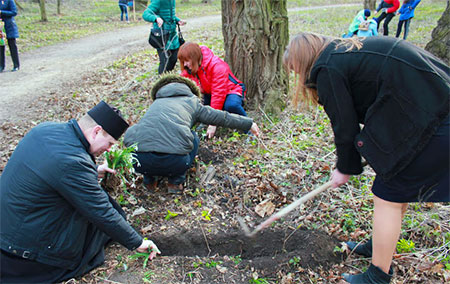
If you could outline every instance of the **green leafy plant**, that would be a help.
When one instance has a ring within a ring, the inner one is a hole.
[[[222,261],[211,261],[206,263],[205,262],[205,267],[208,268],[213,268],[222,263]]]
[[[143,267],[143,269],[145,269],[149,260],[150,256],[150,253],[143,253],[140,252],[136,253],[134,255],[128,256],[128,258],[133,259],[144,258]]]
[[[265,278],[258,278],[254,279],[250,279],[249,282],[249,283],[254,284],[269,284],[268,280]]]
[[[203,216],[205,220],[210,221],[211,219],[210,211],[206,210],[203,210],[202,213],[202,218]]]
[[[300,262],[300,257],[294,256],[294,257],[290,259],[288,263],[290,264],[288,265],[295,266],[293,267],[299,266]]]
[[[152,271],[147,271],[146,273],[145,271],[143,278],[142,277],[143,282],[147,283],[151,283],[151,281],[150,281],[152,276],[153,276],[156,274]]]
[[[134,169],[133,166],[135,163],[139,163],[135,156],[133,155],[138,149],[137,144],[133,144],[133,145],[129,147],[125,147],[122,142],[118,145],[114,145],[110,151],[105,153],[105,157],[109,168],[116,170],[118,177],[125,176],[129,171]]]
[[[241,255],[236,255],[238,256],[231,257],[231,259],[237,266],[242,260]]]
[[[415,244],[414,242],[410,240],[400,239],[397,243],[397,251],[400,253],[405,253],[414,252],[415,250]]]
[[[168,220],[166,221],[170,220],[170,219],[175,217],[179,215],[180,214],[172,212],[169,210],[167,210],[167,215],[165,216],[165,220]]]

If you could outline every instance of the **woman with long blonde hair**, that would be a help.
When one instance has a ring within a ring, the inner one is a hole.
[[[351,283],[389,283],[393,274],[391,266],[393,254],[400,234],[402,218],[409,202],[450,202],[449,173],[449,116],[450,70],[446,64],[426,51],[407,42],[387,37],[371,37],[364,39],[339,39],[311,33],[299,33],[291,41],[284,55],[284,66],[297,74],[297,87],[293,99],[294,106],[299,102],[322,105],[330,119],[334,133],[337,158],[336,168],[330,177],[334,188],[346,183],[351,175],[362,173],[361,156],[365,159],[377,174],[372,187],[374,202],[373,230],[372,239],[360,246],[353,242],[348,242],[349,248],[360,254],[372,257],[372,263],[366,272],[355,275],[344,274],[344,279]]]

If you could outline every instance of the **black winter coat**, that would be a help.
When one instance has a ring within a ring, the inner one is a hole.
[[[99,186],[97,178],[98,175],[94,159],[88,152],[89,145],[76,121],[74,120],[67,123],[42,123],[31,130],[19,143],[7,164],[0,179],[1,212],[1,250],[42,263],[67,269],[73,270],[81,259],[90,223],[114,239],[129,249],[136,249],[142,242],[142,238],[112,206],[105,191]]]
[[[337,42],[332,42],[322,53],[313,65],[307,85],[317,88],[319,100],[330,118],[334,133],[338,159],[337,167],[343,174],[357,174],[362,173],[361,154],[380,176],[388,180],[406,167],[428,142],[441,122],[449,113],[449,99],[450,87],[449,67],[440,60],[424,50],[405,41],[387,37],[370,37],[363,40],[363,48],[346,52],[346,46],[336,47]],[[361,130],[360,124],[365,125]]]

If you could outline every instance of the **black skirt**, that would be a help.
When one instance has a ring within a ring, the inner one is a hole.
[[[387,182],[384,182],[378,175],[375,179],[372,189],[373,194],[382,199],[387,201],[403,203],[412,202],[450,202],[449,171],[449,166],[450,162],[449,155],[450,144],[449,140],[450,126],[449,116],[447,117],[439,127],[427,145],[407,167],[397,175]]]

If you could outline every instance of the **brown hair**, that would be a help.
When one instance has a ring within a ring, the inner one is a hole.
[[[310,75],[311,70],[314,64],[324,49],[333,41],[339,41],[336,48],[343,45],[347,47],[347,52],[355,48],[360,49],[362,46],[362,42],[355,38],[343,39],[335,38],[313,33],[300,32],[291,40],[283,56],[283,62],[287,71],[293,71],[296,75],[296,89],[292,99],[292,103],[294,107],[297,107],[300,100],[308,104],[317,104],[318,100],[317,89],[306,86],[306,82]]]
[[[191,70],[192,74],[196,74],[200,65],[201,65],[202,57],[202,53],[200,47],[197,43],[189,42],[185,42],[180,48],[178,52],[178,58],[180,62],[181,71],[184,71],[184,62],[187,61],[191,61],[192,65],[192,69]]]

